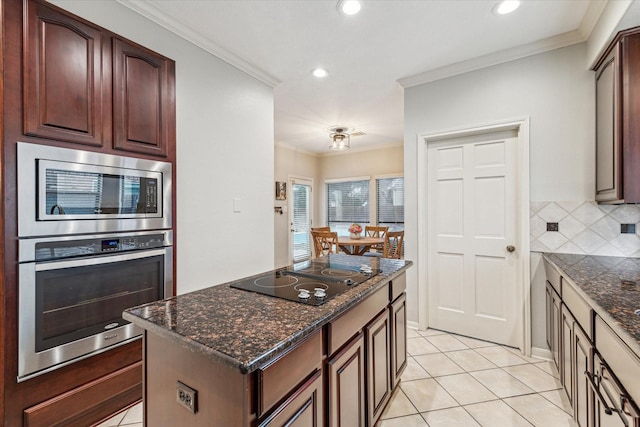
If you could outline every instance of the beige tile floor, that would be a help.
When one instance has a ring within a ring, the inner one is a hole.
[[[399,387],[382,415],[377,427],[499,427],[542,426],[567,427],[572,426],[569,403],[559,381],[555,366],[547,361],[522,356],[519,350],[435,330],[417,331],[409,329],[408,334],[408,364]]]
[[[572,426],[569,403],[559,381],[555,367],[551,362],[522,356],[519,350],[435,330],[417,331],[408,329],[408,364],[399,387],[392,398],[376,427],[517,427],[524,426],[559,427]],[[97,427],[142,427],[142,404],[140,403],[102,423]]]

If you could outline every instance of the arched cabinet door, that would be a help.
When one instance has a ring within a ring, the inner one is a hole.
[[[110,141],[111,129],[110,55],[103,55],[103,43],[108,50],[109,38],[99,28],[72,18],[36,1],[28,1],[27,6],[24,36],[23,78],[24,84],[24,133],[28,135],[101,147],[104,141]]]
[[[144,48],[114,37],[113,42],[113,50],[114,132],[113,144],[115,149],[166,157],[170,139],[175,130],[175,98],[175,62]]]

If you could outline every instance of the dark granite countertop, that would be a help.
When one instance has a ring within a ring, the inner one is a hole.
[[[365,263],[381,269],[381,273],[339,295],[319,306],[312,306],[229,287],[231,282],[128,309],[122,314],[125,319],[157,335],[244,373],[251,372],[296,344],[345,311],[377,290],[390,280],[402,273],[412,265],[411,261],[340,255],[331,255],[331,260],[358,266]],[[263,273],[251,277],[260,277]]]
[[[640,316],[635,314],[636,310],[640,309],[640,259],[634,258],[546,253],[542,256],[558,268],[573,286],[580,295],[589,303],[594,310],[640,358]]]

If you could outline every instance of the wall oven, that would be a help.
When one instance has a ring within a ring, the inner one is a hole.
[[[171,164],[163,162],[34,144],[19,142],[17,147],[18,175],[18,237],[30,237],[90,233],[115,232],[129,230],[171,229]]]
[[[172,250],[172,232],[167,230],[121,233],[25,239],[19,240],[19,303],[18,330],[19,348],[18,381],[23,381],[73,362],[130,342],[140,336],[142,331],[122,318],[123,309],[172,296],[173,287]]]

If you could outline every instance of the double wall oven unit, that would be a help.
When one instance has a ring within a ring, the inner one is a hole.
[[[18,314],[18,381],[22,381],[139,338],[142,330],[121,318],[122,311],[126,308],[173,296],[173,242],[171,212],[171,164],[162,162],[18,142],[18,207],[19,289]]]

